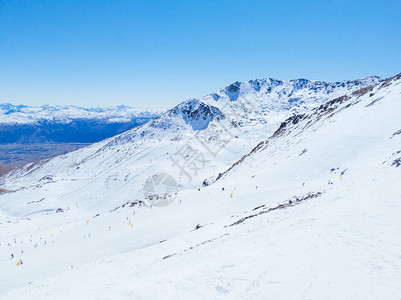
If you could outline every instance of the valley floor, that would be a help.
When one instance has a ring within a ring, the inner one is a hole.
[[[18,167],[27,163],[41,160],[74,151],[83,147],[90,145],[85,143],[45,143],[43,144],[0,144],[0,163],[13,166]]]

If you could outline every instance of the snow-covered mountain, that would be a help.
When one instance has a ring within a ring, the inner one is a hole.
[[[256,80],[233,84],[217,92],[198,99],[187,100],[153,120],[143,125],[127,131],[117,136],[69,154],[38,163],[29,164],[11,174],[8,182],[12,182],[10,189],[17,189],[30,183],[36,186],[42,178],[52,178],[63,181],[73,179],[73,186],[67,189],[73,191],[81,184],[86,185],[88,180],[102,182],[107,187],[113,177],[113,188],[107,189],[103,196],[114,193],[116,189],[126,190],[127,195],[117,200],[129,201],[143,196],[142,186],[145,179],[155,173],[166,172],[172,175],[181,186],[201,186],[203,182],[228,167],[252,149],[255,143],[270,136],[282,121],[295,114],[304,112],[329,100],[382,81],[377,77],[368,77],[363,79],[336,83],[326,83],[318,81],[299,80],[283,81],[271,79]],[[199,166],[190,170],[183,170],[181,164],[190,162],[183,159],[181,153],[190,151],[198,156]],[[89,189],[87,197],[94,197]],[[120,204],[108,202],[110,206]]]
[[[399,237],[401,205],[400,143],[401,75],[383,81],[374,77],[343,83],[330,84],[301,80],[285,82],[266,80],[238,83],[200,99],[188,100],[148,123],[106,140],[68,154],[18,168],[2,179],[2,189],[11,191],[0,196],[0,269],[1,292],[10,299],[28,295],[32,298],[42,298],[49,295],[65,298],[127,297],[132,298],[253,298],[377,298],[396,299],[400,297],[401,241]],[[178,183],[170,192],[176,200],[164,208],[144,206],[149,179],[159,173],[166,173]],[[15,266],[19,258],[25,263],[21,266]]]
[[[252,80],[247,82],[236,82],[216,92],[199,99],[191,99],[184,102],[162,116],[162,126],[168,126],[165,121],[166,118],[170,118],[174,115],[179,115],[183,119],[195,130],[201,130],[207,128],[210,122],[216,117],[218,121],[223,118],[225,113],[229,115],[230,119],[234,119],[235,125],[242,127],[248,125],[254,125],[258,123],[277,122],[276,118],[282,119],[292,114],[296,114],[305,111],[329,100],[362,88],[379,83],[382,79],[376,76],[372,76],[361,79],[331,83],[301,79],[287,81],[283,81],[269,78],[269,79]]]

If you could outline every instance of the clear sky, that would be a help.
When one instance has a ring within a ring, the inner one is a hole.
[[[331,81],[353,79],[371,75],[387,77],[401,72],[401,0],[339,0],[335,1],[271,0],[230,1],[224,0],[112,0],[108,1],[26,0],[14,1],[0,0],[0,102],[34,105],[51,104],[71,104],[87,106],[104,106],[120,104],[143,107],[152,106],[171,107],[188,98],[200,97],[223,87],[233,82],[268,77],[287,80],[297,78]]]

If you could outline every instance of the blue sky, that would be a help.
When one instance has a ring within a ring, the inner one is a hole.
[[[155,1],[151,0],[69,1],[64,0],[50,1],[14,1],[0,0],[0,102],[34,105],[51,104],[71,104],[87,106],[104,106],[122,104],[142,107],[153,106],[170,107],[188,98],[200,97],[223,87],[235,81],[269,77],[280,79],[304,78],[329,81],[352,79],[372,75],[387,77],[401,72],[401,0],[325,1],[279,1],[173,0]]]

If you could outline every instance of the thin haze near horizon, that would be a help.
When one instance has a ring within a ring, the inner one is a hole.
[[[233,82],[268,77],[286,80],[300,78],[329,81],[340,81],[374,75],[388,77],[401,72],[401,2],[388,0],[356,1],[260,1],[208,1],[167,0],[163,1],[144,0],[130,1],[121,0],[107,1],[4,1],[0,1],[0,102],[33,105],[58,105],[107,106],[122,104],[140,107],[170,107],[189,98],[200,97],[219,89]]]

